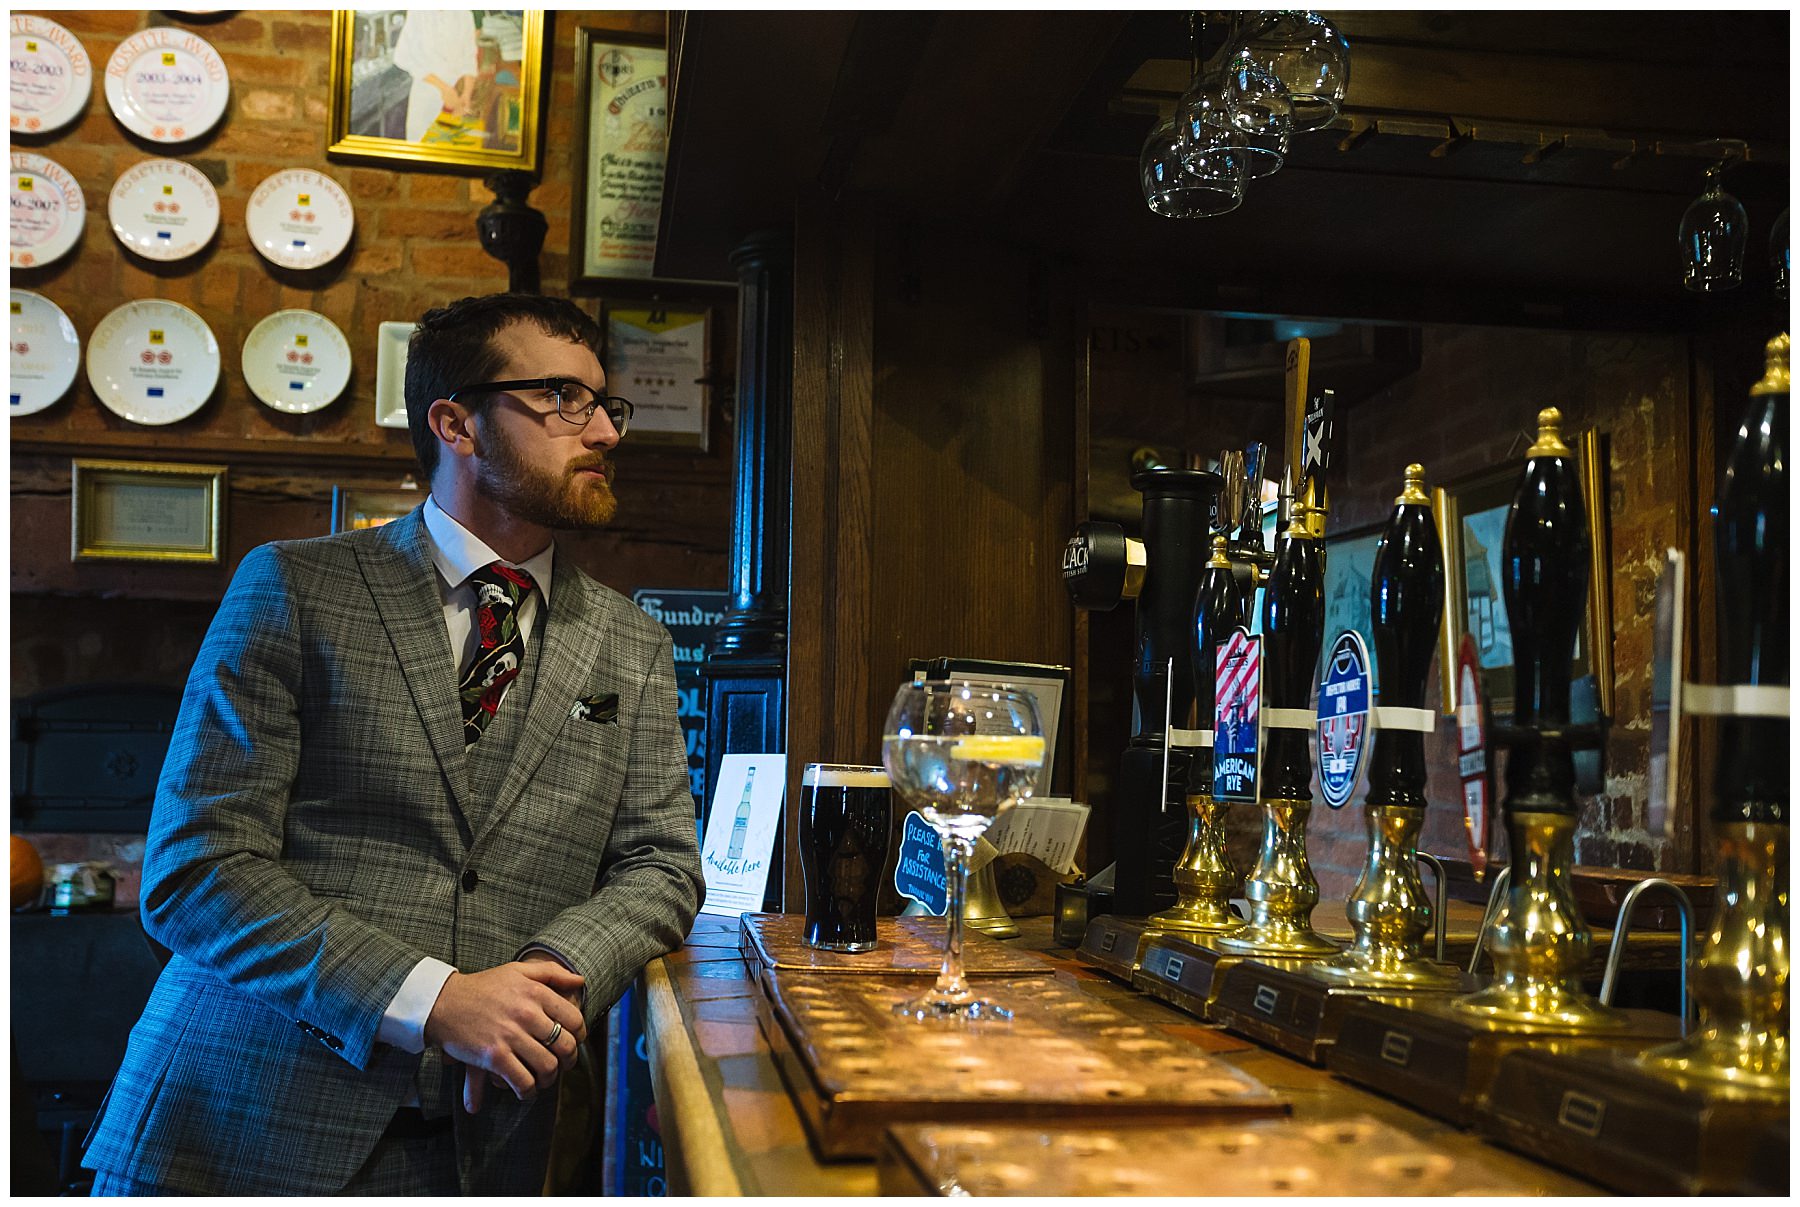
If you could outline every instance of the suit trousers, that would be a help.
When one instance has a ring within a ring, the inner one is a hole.
[[[454,1137],[448,1130],[440,1135],[408,1138],[384,1137],[378,1141],[366,1162],[338,1193],[348,1196],[460,1196]],[[185,1197],[189,1192],[98,1170],[90,1193],[94,1197]]]

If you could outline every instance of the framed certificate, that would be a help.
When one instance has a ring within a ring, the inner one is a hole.
[[[668,140],[668,57],[663,38],[583,28],[577,30],[578,113],[571,257],[575,287],[591,287],[618,280],[652,279]]]
[[[219,563],[223,537],[223,505],[227,466],[76,459],[73,463],[71,556],[76,561],[108,559]]]
[[[604,358],[609,392],[631,399],[635,407],[630,430],[631,441],[707,450],[709,433],[710,309],[683,309],[652,304],[605,306],[606,353]]]

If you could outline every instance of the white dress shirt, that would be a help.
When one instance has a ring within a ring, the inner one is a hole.
[[[500,559],[487,545],[439,507],[434,498],[428,497],[422,509],[427,542],[435,568],[451,650],[455,652],[459,671],[474,655],[477,639],[474,622],[477,595],[468,582],[470,574]],[[424,1051],[424,1026],[443,986],[455,967],[428,955],[414,967],[387,1008],[377,1033],[377,1040],[413,1054]],[[538,589],[527,595],[519,607],[518,620],[522,640],[529,641],[540,608],[549,606],[554,548],[553,541],[537,554],[514,567],[529,572]]]

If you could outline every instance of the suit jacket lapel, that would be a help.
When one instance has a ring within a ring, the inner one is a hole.
[[[464,747],[464,732],[456,680],[456,656],[450,649],[436,570],[430,556],[421,512],[417,510],[380,528],[379,540],[355,544],[357,557],[381,621],[394,650],[432,748],[440,764],[458,810],[468,819],[470,793]]]
[[[484,816],[476,835],[476,843],[511,809],[550,750],[573,702],[577,699],[610,634],[606,630],[601,600],[581,575],[572,571],[559,551],[554,562],[551,606],[540,611],[530,642],[541,643],[523,726],[518,730],[512,756],[491,810]]]

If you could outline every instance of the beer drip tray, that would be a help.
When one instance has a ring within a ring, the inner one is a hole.
[[[823,1159],[875,1158],[890,1124],[933,1122],[977,1124],[997,1118],[1085,1121],[1091,1124],[1189,1122],[1215,1114],[1271,1114],[1286,1112],[1288,1103],[1252,1077],[1189,1042],[1143,1024],[1090,996],[1066,973],[1046,975],[1041,966],[1038,977],[995,983],[985,992],[1016,1012],[1011,1023],[916,1022],[895,1016],[892,1007],[919,993],[917,982],[882,976],[858,977],[764,969],[759,979],[758,1020],[816,1149]]]
[[[1539,1192],[1539,1188],[1497,1175],[1476,1158],[1437,1151],[1365,1115],[1341,1119],[1303,1124],[1285,1120],[1224,1119],[1185,1127],[1066,1127],[1053,1130],[1018,1124],[897,1126],[889,1130],[880,1158],[879,1189],[884,1196],[1194,1196],[1387,1195],[1467,1195],[1515,1197]]]
[[[941,967],[945,944],[945,919],[927,916],[877,918],[875,949],[859,953],[823,951],[807,946],[803,940],[804,920],[799,914],[746,914],[740,916],[740,949],[751,972],[766,969],[887,976],[935,976]],[[1044,975],[1047,965],[1034,955],[965,928],[963,954],[965,976],[1009,976]]]

